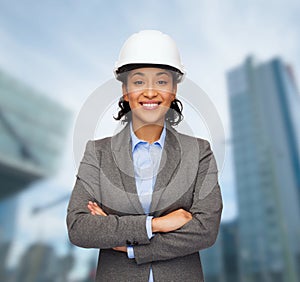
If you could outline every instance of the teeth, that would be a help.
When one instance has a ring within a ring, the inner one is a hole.
[[[151,108],[149,107],[154,107],[158,105],[159,104],[153,103],[154,104],[150,103],[152,104],[148,103],[147,104],[145,103],[142,105],[147,107]]]

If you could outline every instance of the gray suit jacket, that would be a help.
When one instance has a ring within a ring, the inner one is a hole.
[[[137,195],[131,149],[130,130],[128,124],[121,132],[112,137],[92,141],[88,141],[83,158],[79,167],[76,180],[68,208],[67,223],[70,241],[75,245],[86,248],[100,248],[96,281],[148,281],[150,265],[152,269],[155,282],[162,281],[203,281],[203,274],[199,254],[199,250],[209,247],[215,242],[219,227],[222,208],[222,200],[217,178],[217,166],[208,142],[202,139],[181,134],[168,125],[166,134],[166,138],[151,204],[151,215],[158,217],[169,213],[177,209],[182,208],[192,213],[192,220],[176,231],[165,233],[156,233],[152,239],[148,239],[146,228],[146,216]],[[96,201],[109,216],[91,216],[86,206],[89,200]],[[129,259],[126,253],[112,250],[113,247],[133,244],[135,259]]]

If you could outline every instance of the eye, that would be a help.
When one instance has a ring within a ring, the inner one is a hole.
[[[161,85],[165,85],[169,83],[168,82],[164,80],[161,80],[157,81],[157,84]]]
[[[141,80],[136,80],[138,81],[134,81],[133,84],[137,86],[143,85],[144,82]]]

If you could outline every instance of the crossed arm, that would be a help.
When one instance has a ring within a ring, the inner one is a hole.
[[[164,216],[155,218],[152,219],[152,231],[153,233],[160,232],[170,232],[178,229],[188,222],[192,219],[192,215],[190,212],[186,211],[183,209],[178,209]],[[92,215],[97,216],[95,215],[102,216],[107,216],[107,214],[98,206],[96,202],[89,201],[87,207]],[[117,247],[113,247],[114,250],[118,251],[127,252],[127,247],[125,246],[119,246]]]
[[[200,250],[211,246],[215,241],[217,236],[220,220],[222,208],[222,202],[220,190],[217,179],[217,171],[214,158],[208,143],[207,144],[202,157],[199,163],[199,170],[194,184],[195,187],[192,207],[187,211],[180,209],[174,211],[164,216],[152,219],[152,232],[156,233],[154,237],[149,240],[146,228],[147,215],[128,215],[120,216],[107,214],[102,210],[93,204],[94,198],[88,191],[89,179],[93,179],[97,186],[99,171],[95,154],[88,152],[89,159],[85,158],[85,170],[89,175],[88,179],[77,178],[68,209],[67,221],[69,236],[72,243],[78,246],[88,248],[112,248],[118,251],[126,251],[127,241],[138,242],[138,245],[133,246],[135,258],[137,264],[147,263],[147,262],[170,259],[194,253]]]
[[[190,210],[190,212],[180,209],[161,217],[153,218],[152,223],[153,232],[156,232],[155,236],[151,239],[149,244],[140,244],[136,246],[133,246],[135,259],[138,264],[148,263],[153,261],[166,260],[188,255],[209,247],[213,245],[217,237],[222,208],[222,203],[219,185],[217,184],[205,198],[197,200]],[[88,206],[90,211],[96,215],[101,213],[101,209],[91,202]],[[113,248],[117,251],[127,252],[127,248],[124,246]],[[205,208],[210,205],[210,209]],[[204,208],[198,208],[202,206]]]
[[[72,193],[68,208],[67,220],[68,232],[70,240],[74,245],[86,248],[93,248],[108,249],[115,248],[115,250],[126,250],[120,247],[127,245],[128,241],[133,242],[135,241],[142,245],[150,244],[146,228],[147,215],[128,215],[120,216],[111,214],[107,214],[95,204],[91,204],[94,200],[93,196],[88,193],[82,180],[77,178],[75,186]],[[180,209],[162,217],[158,218],[152,220],[152,232],[166,232],[177,229],[192,218],[190,213]]]

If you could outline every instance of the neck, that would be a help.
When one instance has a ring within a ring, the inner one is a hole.
[[[161,124],[146,124],[140,125],[133,121],[132,123],[134,134],[140,139],[149,142],[150,144],[156,141],[160,138],[164,125],[163,123]]]

